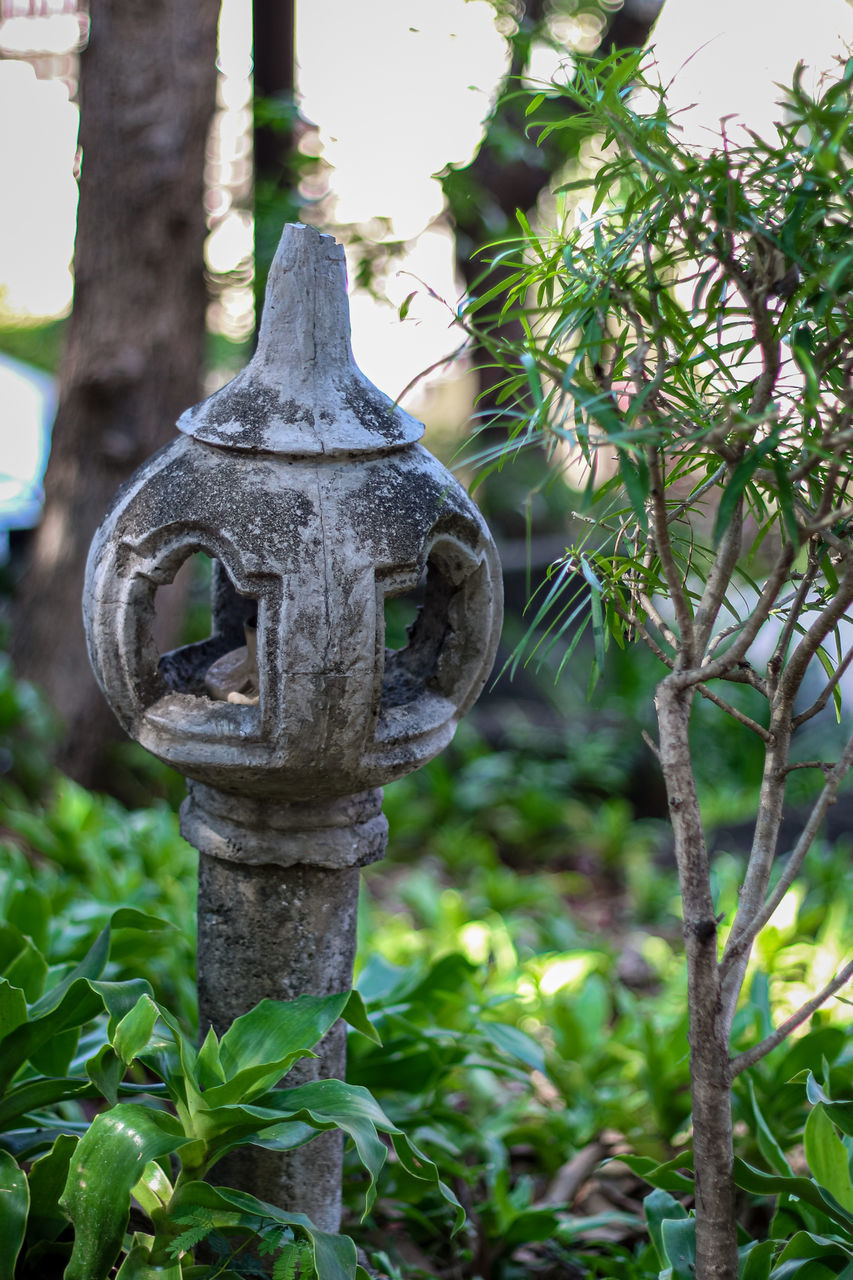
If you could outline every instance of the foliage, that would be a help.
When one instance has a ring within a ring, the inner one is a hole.
[[[25,1279],[65,1264],[65,1280],[104,1280],[121,1258],[120,1276],[213,1276],[221,1267],[193,1267],[194,1248],[214,1232],[231,1274],[250,1275],[248,1244],[260,1240],[261,1252],[278,1252],[277,1274],[316,1274],[318,1280],[354,1280],[360,1273],[352,1241],[317,1231],[303,1214],[288,1214],[249,1195],[204,1182],[220,1157],[243,1143],[260,1141],[282,1151],[304,1144],[318,1131],[340,1127],[351,1137],[368,1174],[364,1204],[369,1211],[388,1150],[379,1135],[385,1135],[411,1183],[428,1183],[453,1203],[434,1167],[385,1115],[365,1089],[330,1079],[283,1089],[280,1082],[294,1062],[306,1056],[339,1016],[374,1037],[357,996],[302,997],[290,1003],[265,1000],[241,1018],[219,1039],[211,1029],[197,1050],[143,978],[103,979],[116,938],[128,931],[148,937],[171,928],[163,921],[125,907],[115,912],[80,962],[52,970],[30,936],[8,924],[2,927],[2,1037],[0,1041],[0,1177],[6,1195],[0,1199],[0,1236],[4,1243],[4,1274]],[[46,911],[32,910],[30,924],[47,933]]]
[[[738,1270],[729,1095],[735,1077],[772,1050],[853,974],[849,961],[761,1042],[732,1057],[732,1028],[752,947],[798,873],[853,758],[853,738],[830,760],[792,761],[794,731],[835,703],[851,656],[840,627],[853,600],[851,425],[853,421],[853,262],[847,232],[853,200],[852,61],[813,99],[795,76],[776,144],[749,132],[705,150],[684,146],[667,111],[664,89],[643,76],[640,54],[579,65],[574,83],[530,101],[528,115],[561,94],[568,109],[542,131],[600,136],[602,164],[594,174],[564,183],[563,193],[591,193],[574,224],[548,242],[521,217],[523,244],[499,254],[509,282],[474,300],[463,322],[503,372],[501,395],[515,423],[496,460],[543,439],[556,466],[580,463],[586,473],[578,536],[553,569],[513,663],[557,649],[560,674],[589,626],[593,639],[593,685],[611,643],[643,642],[664,668],[655,696],[659,742],[649,739],[665,780],[683,903],[697,1199],[695,1257],[672,1260],[673,1271],[733,1280]],[[717,940],[724,917],[714,896],[689,726],[699,696],[761,741],[764,758],[756,821],[740,900],[722,952]],[[788,774],[799,767],[823,774],[823,782],[782,874],[773,876]],[[805,677],[822,667],[822,681],[810,692]],[[680,1249],[691,1227],[673,1228]],[[767,645],[759,633],[768,622],[775,628]],[[510,320],[522,337],[507,336]]]

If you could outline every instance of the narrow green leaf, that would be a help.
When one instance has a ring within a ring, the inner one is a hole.
[[[26,1176],[8,1152],[0,1150],[0,1280],[14,1280],[16,1262],[26,1233],[27,1217],[29,1206],[29,1191]]]
[[[771,1167],[777,1172],[784,1175],[793,1174],[790,1166],[778,1142],[770,1129],[758,1104],[752,1081],[747,1078],[747,1091],[753,1118],[753,1122],[760,1152]]]
[[[645,484],[641,469],[636,466],[627,453],[619,449],[619,471],[624,485],[641,530],[645,533],[648,529],[648,518],[646,508],[646,503],[649,492],[646,473]]]

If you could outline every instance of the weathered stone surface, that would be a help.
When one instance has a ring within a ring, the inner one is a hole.
[[[287,227],[270,277],[258,352],[242,375],[179,420],[181,435],[143,466],[120,492],[92,544],[87,570],[84,615],[91,660],[101,687],[127,732],[190,779],[181,830],[201,850],[199,898],[199,993],[202,1024],[222,1031],[261,999],[336,992],[351,986],[359,868],[384,853],[388,825],[381,811],[381,785],[423,764],[444,747],[490,674],[500,630],[503,591],[496,551],[479,511],[453,476],[417,443],[422,427],[368,383],[351,358],[342,248],[309,227]],[[220,1172],[261,1197],[307,1213],[326,1230],[337,1230],[340,1216],[340,1139],[327,1135],[285,1155],[251,1149]],[[211,636],[161,657],[153,640],[154,595],[195,551],[214,558]],[[415,588],[424,578],[423,605],[402,650],[385,649],[384,600]],[[320,1076],[344,1076],[344,1030],[333,1027],[310,1066],[296,1068]]]

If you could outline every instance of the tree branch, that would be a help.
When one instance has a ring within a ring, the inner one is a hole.
[[[694,619],[694,631],[696,651],[695,659],[701,661],[711,635],[712,629],[721,608],[741,551],[743,527],[743,498],[738,501],[729,524],[725,530],[706,581],[701,600]]]
[[[853,647],[847,651],[842,661],[833,673],[820,695],[811,706],[794,717],[793,724],[795,729],[822,711],[825,707],[853,659]]]
[[[732,1079],[759,1061],[785,1040],[791,1032],[804,1022],[831,996],[853,978],[853,961],[849,961],[840,973],[790,1017],[758,1044],[731,1059],[730,1070]]]
[[[693,621],[689,603],[673,552],[669,534],[664,483],[658,450],[652,447],[647,450],[647,455],[651,484],[651,496],[652,518],[655,544],[669,592],[673,601],[679,634],[679,648],[685,662],[689,665],[694,661]]]
[[[799,872],[829,807],[834,802],[839,785],[853,765],[853,736],[850,737],[839,760],[830,770],[820,795],[814,805],[798,840],[787,860],[783,871],[773,890],[762,907],[740,925],[741,909],[728,939],[721,962],[721,972],[725,980],[737,960],[747,955],[757,935],[769,921]]]
[[[707,687],[703,682],[696,686],[699,693],[705,698],[710,701],[739,723],[754,732],[766,742],[770,741],[770,731],[734,706],[720,697]]]

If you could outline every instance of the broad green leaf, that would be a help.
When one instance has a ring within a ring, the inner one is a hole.
[[[796,1197],[827,1215],[847,1233],[853,1228],[853,1215],[846,1211],[826,1189],[820,1187],[812,1180],[802,1177],[788,1177],[764,1173],[736,1156],[734,1163],[734,1183],[743,1189],[762,1196],[784,1195]]]
[[[130,1249],[116,1275],[116,1280],[181,1280],[185,1274],[179,1260],[169,1264],[151,1264],[150,1259],[150,1248],[145,1244],[135,1244]],[[232,1276],[233,1272],[218,1272],[219,1277]],[[210,1269],[206,1267],[207,1274],[210,1275]]]
[[[324,1233],[317,1230],[306,1215],[294,1212],[289,1213],[243,1192],[199,1182],[190,1182],[177,1189],[172,1205],[172,1213],[177,1214],[200,1206],[213,1211],[215,1220],[218,1213],[227,1213],[226,1222],[233,1222],[233,1211],[283,1226],[298,1228],[302,1237],[308,1240],[312,1247],[314,1265],[320,1280],[356,1280],[356,1248],[348,1237]]]
[[[695,1218],[665,1218],[661,1224],[662,1243],[666,1261],[671,1268],[672,1280],[694,1280],[696,1268],[696,1243],[695,1239],[696,1225]]]
[[[14,1280],[15,1266],[26,1232],[29,1197],[27,1178],[14,1159],[7,1152],[0,1150],[0,1280]]]
[[[98,936],[83,960],[70,971],[61,982],[49,990],[36,1002],[31,1006],[29,1014],[31,1022],[39,1019],[58,1008],[72,988],[79,988],[84,979],[97,979],[103,971],[109,957],[109,928],[105,928]]]
[[[173,1188],[171,1183],[157,1161],[152,1160],[146,1164],[139,1179],[132,1189],[132,1196],[150,1216],[169,1202],[173,1194]]]
[[[149,995],[143,993],[134,1006],[119,1022],[112,1037],[112,1044],[117,1054],[124,1064],[129,1066],[148,1044],[158,1016],[158,1008]]]
[[[119,1087],[126,1071],[125,1065],[110,1045],[103,1045],[97,1054],[87,1060],[85,1066],[90,1079],[110,1105],[115,1105],[118,1100]]]
[[[643,1205],[650,1237],[658,1256],[661,1268],[668,1265],[667,1257],[662,1232],[664,1220],[687,1219],[687,1213],[682,1204],[667,1192],[658,1188],[644,1198]]]
[[[294,1001],[287,1002],[264,999],[254,1008],[234,1021],[220,1040],[219,1057],[226,1079],[226,1084],[211,1087],[205,1094],[205,1106],[211,1110],[220,1105],[250,1100],[273,1086],[299,1058],[310,1056],[313,1047],[340,1017],[349,1002],[350,992],[325,997],[303,996]]]
[[[27,1002],[24,992],[4,979],[0,979],[0,1026],[6,1036],[27,1020]]]
[[[849,1211],[853,1211],[853,1186],[851,1182],[849,1166],[849,1155],[846,1148],[838,1136],[823,1104],[819,1103],[811,1111],[806,1122],[804,1133],[804,1142],[806,1158],[815,1180],[829,1191],[842,1206]]]
[[[377,1045],[381,1045],[381,1039],[370,1019],[361,994],[357,991],[353,990],[350,994],[346,1005],[341,1015],[344,1021],[356,1031]]]
[[[75,1057],[80,1037],[80,1026],[72,1026],[64,1031],[56,1033],[30,1054],[30,1063],[36,1072],[49,1076],[61,1076],[67,1074]]]
[[[22,937],[22,946],[14,958],[5,969],[4,976],[7,981],[14,986],[22,989],[28,1001],[35,1001],[42,995],[48,971],[48,965],[43,955],[28,937]]]
[[[773,1240],[766,1240],[759,1243],[751,1242],[739,1249],[739,1257],[738,1280],[769,1280],[771,1266],[777,1246]]]
[[[32,1239],[50,1241],[55,1240],[67,1226],[68,1218],[59,1205],[59,1200],[66,1183],[70,1161],[78,1141],[77,1137],[68,1135],[58,1137],[49,1151],[33,1163],[28,1176],[30,1196],[30,1206],[28,1218],[28,1230]]]
[[[84,1078],[78,1077],[23,1079],[8,1090],[0,1099],[0,1130],[9,1129],[17,1118],[31,1112],[76,1098],[97,1097],[97,1090]]]
[[[521,1030],[511,1025],[483,1020],[480,1024],[480,1030],[502,1053],[517,1059],[533,1069],[547,1075],[543,1047]]]
[[[75,1233],[73,1252],[63,1280],[104,1280],[118,1255],[129,1219],[131,1192],[149,1161],[174,1152],[187,1141],[178,1121],[168,1113],[133,1103],[122,1103],[96,1116],[75,1150],[60,1203],[72,1221]]]

